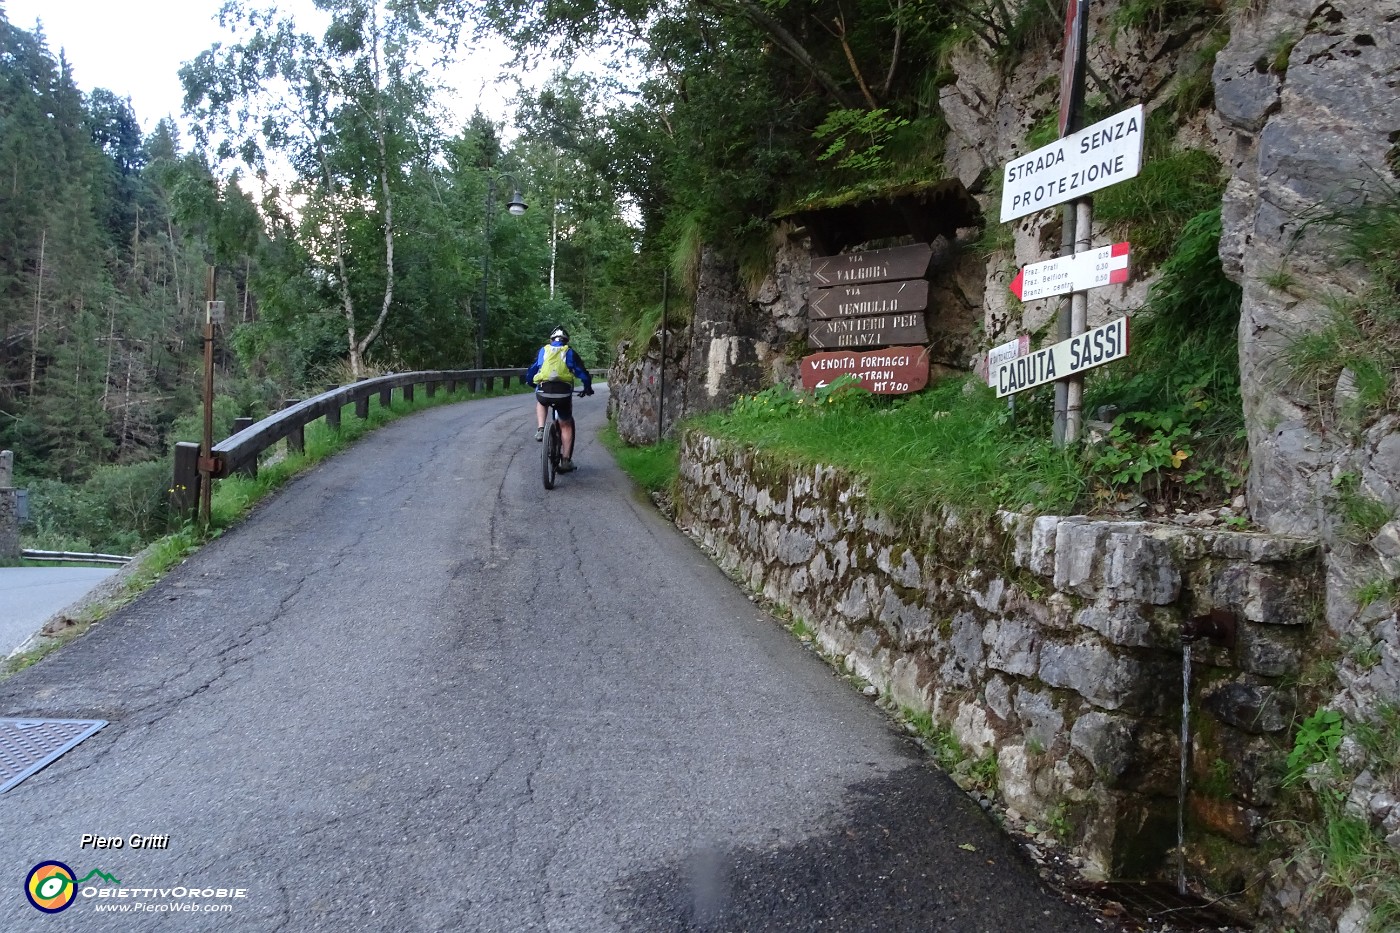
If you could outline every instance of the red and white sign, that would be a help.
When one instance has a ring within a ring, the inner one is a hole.
[[[1010,283],[1010,289],[1017,298],[1025,302],[1113,284],[1124,284],[1129,278],[1128,270],[1130,245],[1127,241],[1112,245],[1025,266]]]

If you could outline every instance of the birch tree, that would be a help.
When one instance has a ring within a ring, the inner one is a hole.
[[[253,169],[261,181],[290,201],[290,209],[300,215],[299,235],[308,254],[334,285],[345,330],[345,345],[351,373],[357,378],[364,373],[366,354],[380,335],[394,304],[395,200],[406,162],[418,157],[431,133],[426,106],[430,84],[414,58],[424,44],[438,37],[433,14],[439,5],[425,0],[317,0],[316,5],[330,20],[320,36],[302,30],[293,19],[232,0],[222,9],[222,20],[239,41],[210,48],[182,70],[187,112],[197,120],[199,138],[225,162],[241,161]],[[382,229],[382,252],[375,263],[351,255],[348,227],[368,219]]]

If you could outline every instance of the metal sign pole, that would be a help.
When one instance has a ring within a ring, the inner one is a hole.
[[[1054,408],[1053,441],[1057,447],[1065,447],[1067,413],[1068,407],[1068,382],[1061,380],[1054,383]],[[1060,246],[1057,256],[1071,255],[1074,251],[1075,241],[1075,212],[1073,203],[1061,207],[1062,225],[1062,233]],[[1063,342],[1071,337],[1071,302],[1069,296],[1061,301],[1057,314],[1057,342]]]
[[[1070,0],[1066,12],[1064,39],[1065,49],[1061,75],[1059,127],[1061,139],[1082,129],[1086,65],[1088,0]],[[1055,383],[1054,443],[1060,447],[1078,441],[1081,432],[1083,376],[1076,376]],[[1065,204],[1062,210],[1061,256],[1090,248],[1091,218],[1088,199]],[[1057,336],[1062,341],[1081,333],[1087,328],[1087,293],[1078,290],[1062,303],[1057,322]]]
[[[1082,413],[1084,376],[1077,374],[1067,380],[1067,395],[1065,437],[1066,443],[1077,442],[1081,437],[1083,418]],[[1092,199],[1084,198],[1074,203],[1076,218],[1075,255],[1091,249],[1092,211]],[[1087,329],[1087,291],[1076,291],[1070,295],[1070,315],[1072,336],[1083,334]]]

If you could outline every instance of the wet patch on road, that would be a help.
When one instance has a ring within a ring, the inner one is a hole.
[[[852,787],[840,822],[827,831],[790,846],[701,850],[683,863],[643,872],[621,881],[608,904],[623,929],[641,931],[943,931],[947,933],[1069,933],[1115,929],[1087,907],[1066,902],[1044,885],[1018,845],[942,773],[921,764]]]

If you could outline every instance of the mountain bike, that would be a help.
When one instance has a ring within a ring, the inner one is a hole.
[[[562,456],[562,436],[557,409],[551,404],[548,408],[548,422],[541,452],[542,480],[545,490],[552,490],[555,485],[556,476]],[[583,397],[585,393],[581,389],[575,396]],[[541,392],[543,398],[553,397]]]

